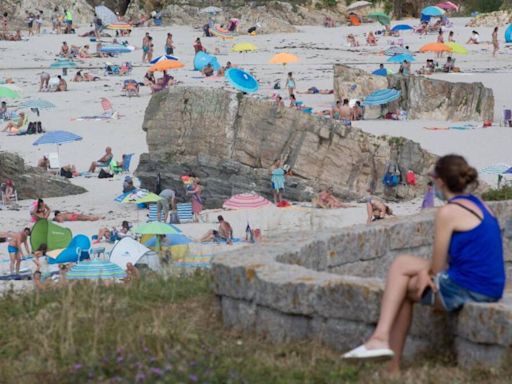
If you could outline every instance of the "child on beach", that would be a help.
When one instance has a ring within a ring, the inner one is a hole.
[[[295,79],[294,81],[292,72],[289,72],[286,84],[287,84],[288,92],[290,96],[295,93],[294,92],[296,87]]]

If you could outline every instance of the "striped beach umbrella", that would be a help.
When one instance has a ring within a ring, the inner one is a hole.
[[[69,280],[95,280],[118,279],[126,277],[125,271],[117,265],[109,261],[94,259],[96,260],[82,262],[72,267],[65,277]]]
[[[224,202],[223,207],[225,209],[231,209],[235,210],[240,209],[252,209],[271,206],[272,204],[270,201],[259,195],[255,193],[241,193],[233,196]]]
[[[79,141],[82,140],[82,137],[70,132],[66,131],[51,131],[46,133],[37,139],[33,144],[34,146],[46,144],[52,144],[59,145],[75,141]]]
[[[364,99],[363,105],[368,106],[372,106],[383,105],[396,100],[400,97],[400,91],[393,89],[383,89],[376,91],[371,94]]]
[[[150,61],[150,64],[155,64],[161,61],[166,60],[173,60],[177,61],[180,59],[177,57],[172,55],[164,54],[166,55],[162,55],[155,58]]]

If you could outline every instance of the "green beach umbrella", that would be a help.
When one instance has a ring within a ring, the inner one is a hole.
[[[0,98],[9,98],[14,99],[19,98],[21,97],[19,93],[16,91],[10,88],[6,87],[0,87]]]
[[[390,25],[391,20],[390,16],[382,12],[372,12],[368,14],[368,18],[378,21],[381,24],[385,26],[388,25]]]
[[[468,54],[468,50],[462,45],[458,43],[453,42],[449,42],[445,44],[450,47],[453,50],[450,52],[457,54],[467,55]]]
[[[134,233],[143,234],[157,235],[178,234],[179,232],[173,226],[157,221],[146,223],[137,226],[133,231]]]
[[[139,204],[140,203],[155,203],[163,199],[159,196],[153,193],[149,192],[149,193],[135,200],[135,203]]]

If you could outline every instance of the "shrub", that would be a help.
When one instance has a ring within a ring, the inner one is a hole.
[[[496,189],[491,189],[487,191],[482,194],[482,197],[484,200],[491,201],[512,200],[512,185],[506,185]]]

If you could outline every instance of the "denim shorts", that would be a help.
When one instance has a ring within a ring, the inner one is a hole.
[[[450,312],[458,310],[467,302],[481,302],[485,303],[498,301],[498,300],[476,292],[474,292],[460,286],[451,280],[446,272],[439,272],[434,278],[434,282],[438,289],[439,296],[442,304],[446,311]],[[435,299],[435,295],[429,286],[424,292],[421,299],[421,304],[426,305],[434,305]]]

